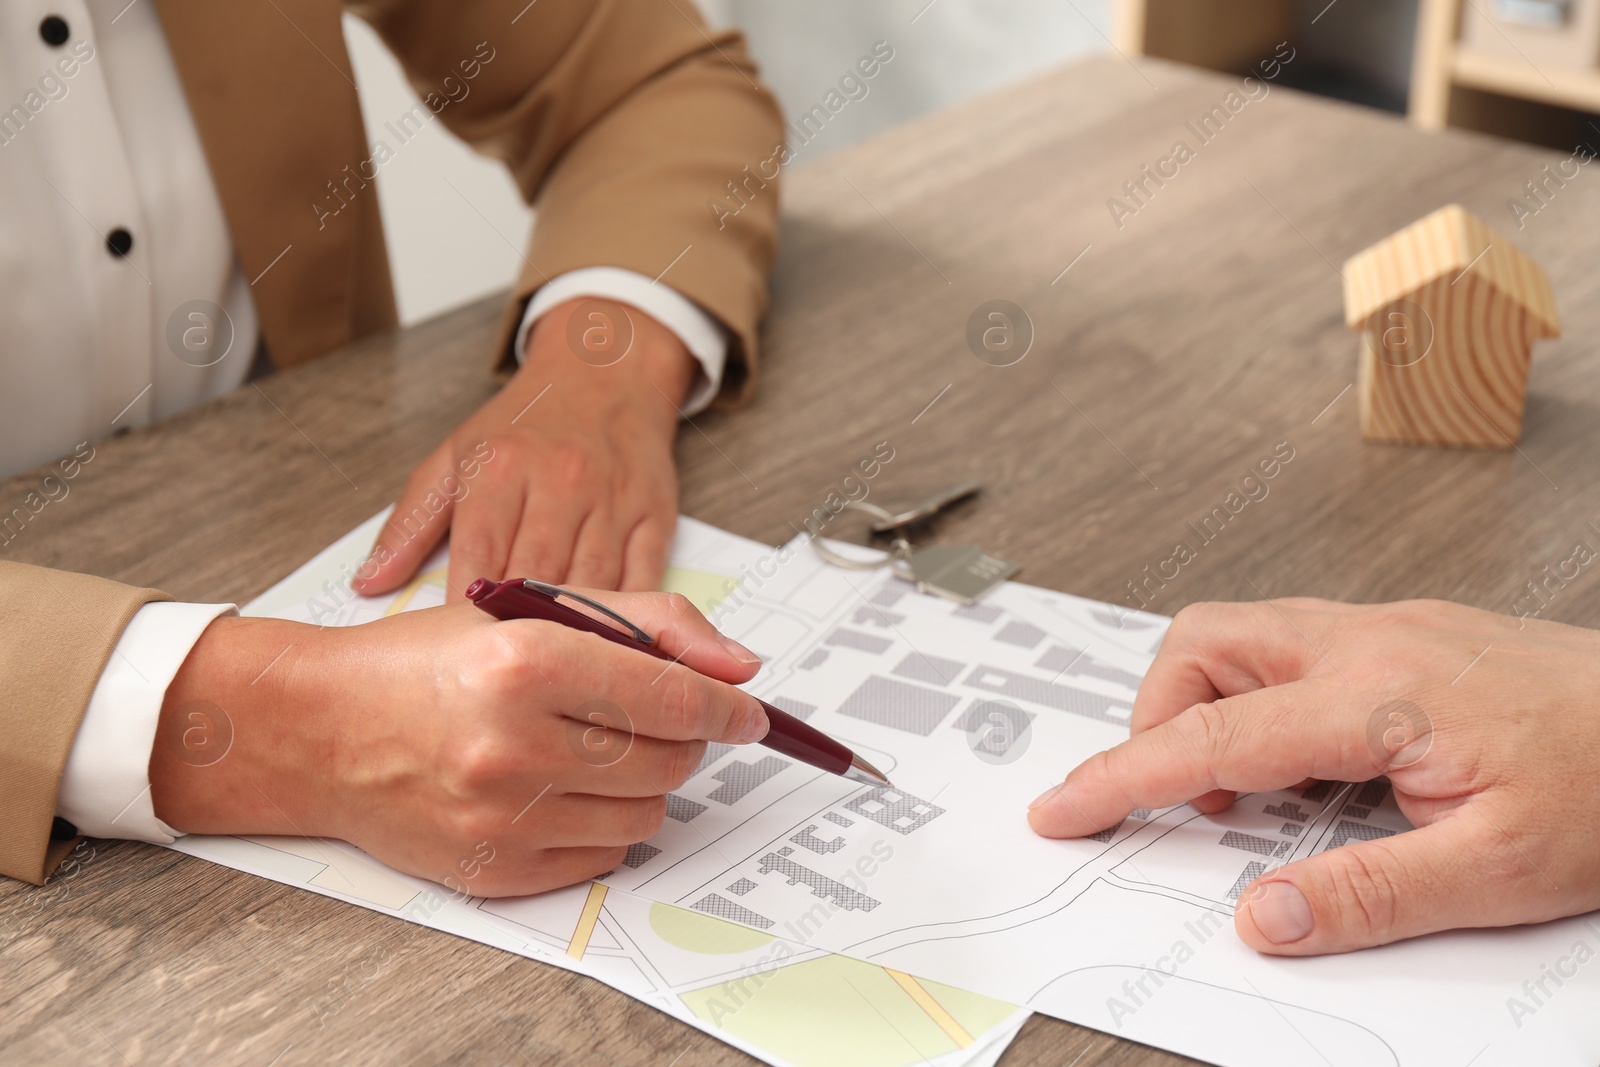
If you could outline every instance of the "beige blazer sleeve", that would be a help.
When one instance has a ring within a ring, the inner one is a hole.
[[[158,591],[131,587],[99,578],[16,563],[0,562],[0,874],[41,885],[75,842],[71,839],[51,840],[60,781],[76,732],[106,661],[133,614],[146,602],[171,599]]]
[[[785,126],[772,94],[761,86],[738,33],[709,31],[687,0],[541,0],[518,11],[520,3],[469,5],[393,0],[360,0],[349,8],[373,25],[400,60],[424,101],[459,94],[438,112],[439,120],[480,151],[504,161],[538,217],[496,351],[509,360],[509,341],[526,297],[552,276],[588,266],[619,266],[667,283],[726,325],[734,337],[719,403],[725,406],[746,397],[753,385],[758,323],[766,305],[766,279],[775,254],[778,223],[777,174]],[[369,137],[383,139],[383,128],[372,128]]]

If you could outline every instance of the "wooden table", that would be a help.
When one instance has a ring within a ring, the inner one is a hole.
[[[1345,257],[1442,204],[1457,200],[1511,234],[1506,202],[1555,155],[1462,133],[1423,134],[1375,113],[1279,91],[1248,105],[1119,229],[1105,202],[1188,133],[1183,123],[1221,101],[1231,80],[1160,63],[1093,60],[895,131],[792,175],[761,396],[742,413],[698,417],[679,437],[684,512],[765,542],[783,541],[875,442],[890,440],[896,455],[872,491],[885,501],[972,476],[988,490],[939,525],[942,540],[973,540],[1026,564],[1022,580],[1115,602],[1281,441],[1295,458],[1150,604],[1164,613],[1196,600],[1308,594],[1363,600],[1443,596],[1502,611],[1578,541],[1600,546],[1594,471],[1600,444],[1600,377],[1584,359],[1600,324],[1600,254],[1587,240],[1600,213],[1600,173],[1589,168],[1514,236],[1553,276],[1566,337],[1539,347],[1521,450],[1495,453],[1361,446],[1355,424],[1355,337],[1343,330],[1339,265]],[[744,1055],[586,978],[152,847],[96,842],[93,861],[0,952],[0,1042],[6,1061],[308,1063],[321,1061],[736,1064]],[[12,557],[165,588],[181,598],[246,601],[393,498],[413,463],[496,388],[485,357],[500,302],[489,300],[251,387],[153,428],[103,443],[65,500],[51,505],[10,548]],[[1094,1065],[1187,1062],[1053,1020],[1034,1018],[1003,1062]],[[1022,306],[1036,334],[1026,358],[1005,368],[980,362],[966,342],[969,315],[991,298]],[[1547,618],[1600,624],[1600,580],[1585,571],[1545,609]],[[311,1009],[380,945],[386,965],[321,1026]],[[39,889],[4,883],[0,910],[34,909]],[[0,502],[21,501],[37,474],[0,483]]]

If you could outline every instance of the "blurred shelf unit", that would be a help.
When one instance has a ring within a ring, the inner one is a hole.
[[[1431,0],[1422,0],[1410,108],[1411,119],[1427,129],[1460,123],[1456,112],[1462,104],[1455,91],[1463,89],[1582,112],[1600,112],[1600,0]],[[1460,118],[1471,119],[1471,106]]]
[[[1600,16],[1599,0],[1116,0],[1116,46],[1126,54],[1156,56],[1239,74],[1287,38],[1303,57],[1284,72],[1287,85],[1405,112],[1423,128],[1463,127],[1570,149],[1576,139],[1600,146]]]
[[[1241,72],[1255,61],[1271,54],[1275,45],[1289,36],[1294,21],[1291,0],[1116,0],[1114,30],[1116,47],[1127,55],[1149,55],[1225,72]]]
[[[1261,61],[1279,54],[1283,41],[1292,46],[1292,61],[1269,67],[1278,84],[1398,112],[1405,110],[1417,17],[1417,0],[1117,0],[1115,24],[1116,44],[1124,54],[1156,56],[1240,75],[1262,74]]]

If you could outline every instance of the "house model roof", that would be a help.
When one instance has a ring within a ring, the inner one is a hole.
[[[1440,278],[1455,280],[1468,272],[1522,306],[1539,328],[1539,336],[1559,336],[1559,322],[1552,289],[1544,269],[1461,205],[1448,205],[1351,257],[1343,266],[1346,324],[1351,330],[1363,327],[1372,315],[1397,300],[1411,297]]]

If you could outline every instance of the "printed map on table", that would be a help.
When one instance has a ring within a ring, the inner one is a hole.
[[[779,1037],[809,1025],[790,1013],[814,995],[859,1006],[885,994],[915,1021],[879,1029],[916,1063],[909,1046],[998,1052],[983,1029],[992,1006],[1019,1006],[1206,1060],[1231,1065],[1592,1064],[1600,1055],[1600,971],[1580,970],[1530,1018],[1510,1001],[1579,943],[1600,944],[1600,922],[1580,918],[1512,930],[1451,933],[1321,960],[1265,958],[1241,946],[1231,928],[1238,894],[1255,876],[1307,855],[1408,830],[1385,780],[1247,795],[1224,814],[1204,817],[1187,806],[1133,813],[1119,825],[1085,840],[1049,842],[1030,833],[1023,816],[1028,802],[1082,759],[1125,738],[1135,691],[1165,631],[1167,619],[1010,582],[968,608],[922,594],[886,572],[847,571],[823,563],[802,540],[772,549],[685,519],[672,557],[717,625],[764,657],[763,669],[747,688],[845,742],[891,776],[893,787],[863,787],[756,747],[711,746],[692,779],[671,798],[664,828],[593,885],[524,901],[468,901],[447,911],[453,930],[484,941],[489,927],[562,964],[561,945],[584,944],[584,970],[747,1048],[741,1027],[758,1025],[775,1063]],[[721,971],[649,923],[655,905],[776,940],[728,953]],[[337,563],[326,554],[258,601],[257,610],[308,619],[309,602],[371,539],[361,530]],[[737,979],[777,943],[802,950],[779,965],[814,992],[736,1005]],[[324,607],[350,623],[392,604],[323,598]],[[833,1062],[814,1045],[783,1046],[796,1062]],[[844,957],[878,969],[860,981],[843,958],[813,964],[815,957]],[[584,914],[599,917],[586,943]]]

